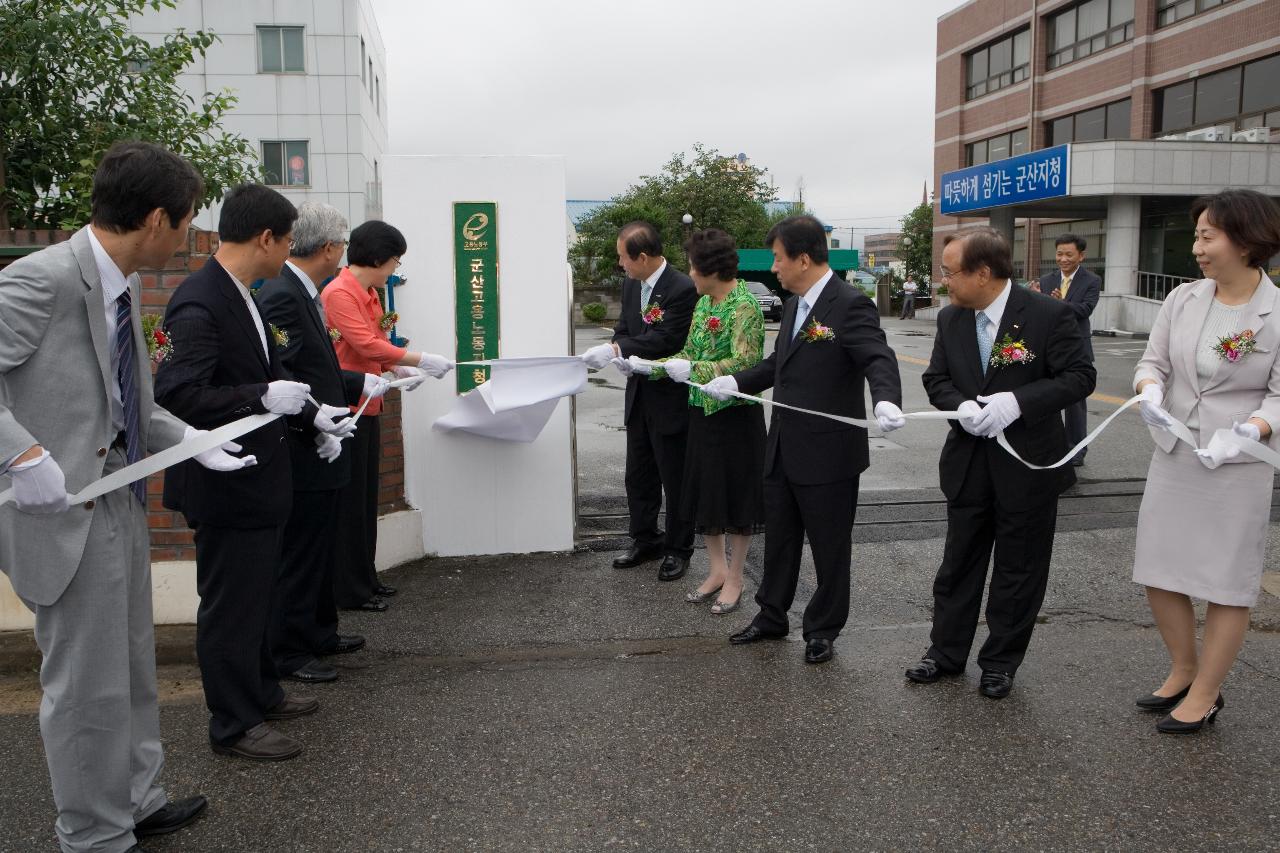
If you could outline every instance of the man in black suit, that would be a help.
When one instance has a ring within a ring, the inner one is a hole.
[[[1062,300],[1071,308],[1077,320],[1089,361],[1093,363],[1094,355],[1091,343],[1090,317],[1100,298],[1101,278],[1082,266],[1087,246],[1086,239],[1070,233],[1063,233],[1056,238],[1055,255],[1059,271],[1041,277],[1036,287],[1041,292]],[[1087,402],[1083,399],[1063,411],[1068,447],[1074,446],[1087,435]],[[1087,449],[1084,449],[1073,459],[1072,464],[1078,467],[1083,464]]]
[[[817,577],[817,589],[805,610],[803,621],[807,663],[821,663],[831,659],[835,640],[848,617],[852,527],[856,511],[860,473],[869,466],[867,430],[810,415],[775,408],[772,413],[765,458],[766,535],[763,578],[755,599],[761,609],[750,625],[730,638],[730,643],[741,644],[785,636],[800,569],[804,539],[808,535]],[[773,387],[776,402],[850,417],[865,418],[864,384],[869,384],[879,427],[885,432],[902,426],[901,389],[895,354],[887,343],[873,303],[860,291],[837,277],[828,264],[827,238],[821,222],[810,216],[792,216],[777,223],[765,238],[774,255],[773,269],[783,287],[797,296],[786,302],[774,351],[758,364],[734,375],[715,378],[703,390],[717,399],[726,399],[730,390],[753,395]]]
[[[213,751],[261,760],[284,760],[301,753],[301,745],[265,723],[315,712],[317,700],[283,693],[268,642],[268,628],[280,557],[281,535],[291,507],[292,485],[285,422],[278,418],[238,440],[258,464],[228,473],[210,471],[190,461],[170,468],[165,473],[164,506],[181,511],[195,534],[198,591],[197,650],[206,701],[211,713],[210,738]],[[262,185],[246,184],[230,190],[224,198],[218,228],[221,243],[213,259],[178,286],[165,313],[165,325],[174,343],[174,353],[159,366],[155,384],[156,401],[192,425],[210,430],[251,414],[297,415],[305,403],[309,386],[286,380],[277,352],[283,341],[257,311],[247,284],[278,275],[287,256],[295,208],[284,196]]]
[[[633,546],[613,562],[614,568],[625,569],[662,557],[658,577],[662,582],[678,579],[686,570],[693,551],[693,523],[681,517],[680,502],[688,424],[688,387],[679,383],[650,381],[647,376],[632,375],[627,380],[624,415],[627,438],[625,478]],[[620,230],[617,242],[618,259],[627,276],[623,284],[621,312],[611,344],[600,344],[582,356],[590,368],[600,369],[612,359],[634,356],[652,360],[676,354],[685,344],[698,295],[690,277],[667,264],[659,231],[648,222],[631,222]],[[666,537],[657,527],[664,491],[666,499]]]
[[[346,220],[336,208],[321,202],[302,203],[293,227],[290,256],[281,275],[262,284],[255,301],[264,320],[286,333],[288,342],[277,350],[279,359],[288,376],[309,386],[312,397],[324,407],[321,411],[308,402],[297,422],[289,424],[288,443],[292,469],[293,499],[289,519],[285,524],[271,643],[274,660],[283,677],[302,682],[326,682],[338,679],[338,670],[318,657],[355,651],[366,645],[364,636],[338,634],[338,615],[333,593],[334,535],[340,489],[350,480],[351,456],[333,429],[363,395],[374,399],[385,393],[389,382],[377,375],[341,370],[328,324],[320,304],[319,287],[336,274],[345,249]]]
[[[1010,446],[1026,461],[1040,466],[1058,461],[1068,448],[1059,411],[1091,394],[1097,375],[1088,358],[1074,313],[1067,304],[1011,284],[1012,264],[1008,242],[992,228],[978,228],[947,236],[942,257],[943,280],[949,283],[952,304],[938,315],[934,350],[922,380],[932,404],[940,410],[957,410],[965,417],[953,423],[939,460],[940,485],[948,501],[948,529],[943,558],[934,583],[934,617],[929,650],[905,673],[911,681],[926,683],[963,672],[976,630],[985,581],[994,546],[994,564],[986,613],[989,635],[978,655],[981,694],[994,699],[1006,697],[1027,649],[1047,585],[1059,494],[1076,480],[1071,467],[1037,470],[1026,467],[992,440],[1003,431]]]

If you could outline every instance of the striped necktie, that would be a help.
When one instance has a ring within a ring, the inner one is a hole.
[[[118,371],[117,375],[123,408],[127,464],[133,464],[142,458],[140,427],[140,410],[136,371],[136,357],[131,318],[131,294],[127,287],[117,299],[115,350]],[[141,504],[145,507],[146,482],[143,478],[132,483],[129,488]]]

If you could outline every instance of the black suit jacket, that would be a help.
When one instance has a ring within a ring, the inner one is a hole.
[[[210,430],[251,414],[267,412],[261,401],[269,382],[285,377],[269,327],[264,319],[268,348],[266,354],[251,315],[234,281],[214,258],[178,286],[166,309],[164,323],[173,340],[174,352],[156,371],[155,400],[191,425]],[[256,528],[282,525],[288,518],[292,500],[290,455],[285,447],[286,424],[280,418],[236,440],[247,453],[257,457],[257,465],[232,472],[214,472],[191,460],[165,470],[164,506],[182,512],[191,526],[203,523],[224,527]]]
[[[834,340],[807,342],[791,334],[799,301],[795,297],[786,302],[773,352],[759,363],[734,375],[741,393],[756,394],[772,386],[777,402],[849,417],[865,418],[864,383],[869,384],[874,402],[888,401],[901,406],[901,387],[896,358],[880,326],[875,305],[864,293],[833,274],[806,319],[805,326],[815,321],[833,329]],[[765,477],[786,476],[793,484],[813,485],[854,478],[870,465],[866,430],[815,416],[773,408],[766,450]],[[780,453],[781,469],[775,470]]]
[[[1073,276],[1071,284],[1063,302],[1070,306],[1078,323],[1088,357],[1092,360],[1094,356],[1091,341],[1091,330],[1090,317],[1100,298],[1101,279],[1095,274],[1080,265]],[[1047,295],[1060,286],[1062,276],[1060,271],[1054,271],[1040,278],[1039,283],[1042,294]]]
[[[310,385],[312,397],[324,404],[344,407],[357,404],[363,391],[364,373],[341,370],[328,329],[304,284],[290,267],[285,266],[281,276],[265,282],[256,293],[257,305],[264,320],[285,331],[289,337],[288,344],[276,350],[283,369],[291,378]],[[351,457],[347,449],[351,441],[343,442],[344,452],[330,464],[316,455],[315,437],[317,432],[312,423],[317,409],[308,402],[300,416],[289,423],[289,447],[292,460],[293,488],[299,491],[318,491],[342,488],[349,480]]]
[[[650,360],[671,356],[682,349],[687,339],[694,308],[699,297],[691,279],[668,263],[655,285],[649,300],[663,309],[663,319],[652,325],[643,323],[641,306],[642,282],[628,277],[623,282],[621,314],[614,330],[613,342],[617,344],[624,358],[634,355]],[[664,433],[678,432],[687,428],[689,388],[681,383],[651,381],[645,375],[632,375],[627,381],[625,402],[624,421],[629,423],[633,414],[644,410],[657,417]]]
[[[1068,449],[1061,410],[1093,393],[1097,374],[1086,352],[1074,311],[1065,302],[1013,285],[994,343],[993,353],[1005,336],[1023,341],[1034,357],[1029,363],[989,368],[983,376],[977,342],[975,311],[950,304],[939,313],[934,347],[929,365],[922,378],[931,403],[940,410],[954,410],[965,401],[1007,390],[1015,394],[1022,415],[1004,431],[1008,442],[1025,460],[1039,465],[1057,461]],[[1000,503],[1011,506],[1033,504],[1053,499],[1076,480],[1071,465],[1048,471],[1030,470],[998,447],[991,455],[992,477],[1003,497]],[[954,420],[940,457],[940,486],[949,500],[959,495],[975,447],[981,442],[994,440],[970,435]]]

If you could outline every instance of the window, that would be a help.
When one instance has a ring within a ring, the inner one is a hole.
[[[1273,114],[1280,112],[1280,53],[1272,56],[1173,85],[1155,92],[1154,130],[1158,134],[1217,124],[1231,124],[1238,129],[1261,126],[1273,127]]]
[[[1134,0],[1088,0],[1050,17],[1048,21],[1048,68],[1055,68],[1132,39],[1134,35]]]
[[[262,141],[262,154],[261,161],[265,172],[264,183],[273,186],[310,186],[309,163],[309,145],[307,141]]]
[[[371,57],[367,60],[368,74],[368,84],[370,95],[372,98],[373,88],[373,71],[372,60]]]
[[[1025,128],[966,145],[966,166],[978,165],[1025,153],[1029,149],[1028,131]]]
[[[966,79],[966,100],[970,100],[1023,81],[1028,75],[1030,56],[1030,30],[1022,30],[966,55],[965,59]]]
[[[1199,13],[1221,5],[1230,0],[1156,0],[1156,27],[1162,27],[1180,21]]]
[[[375,93],[374,97],[375,109],[376,114],[380,116],[380,80],[376,76],[374,80],[375,88]]]
[[[305,73],[303,27],[273,27],[261,26],[257,28],[259,48],[260,72],[275,73]]]
[[[1054,119],[1046,123],[1046,144],[1050,146],[1067,143],[1130,138],[1130,123],[1131,99],[1126,99]]]
[[[366,63],[366,49],[363,37],[361,37],[359,41],[360,47],[360,63],[362,80],[362,84],[367,83],[365,63]]]

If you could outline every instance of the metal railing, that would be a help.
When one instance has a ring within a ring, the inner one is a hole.
[[[1135,294],[1140,297],[1161,301],[1165,299],[1170,291],[1178,285],[1195,280],[1195,279],[1160,273],[1137,271],[1135,275],[1136,281]]]

